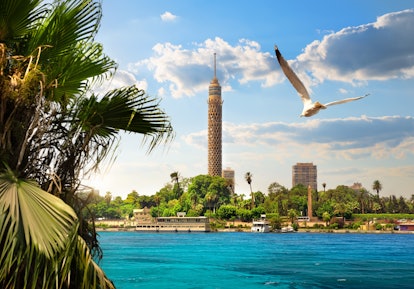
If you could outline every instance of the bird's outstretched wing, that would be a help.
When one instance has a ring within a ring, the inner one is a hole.
[[[281,54],[277,46],[276,45],[274,46],[275,50],[276,56],[281,67],[285,75],[291,83],[301,97],[303,102],[306,103],[311,101],[310,97],[306,88],[298,77],[291,68],[287,62]]]
[[[331,102],[324,104],[324,106],[329,106],[345,103],[352,101],[354,101],[365,97],[369,95],[370,94],[365,94],[367,95],[352,98],[342,99],[344,100],[339,100]]]

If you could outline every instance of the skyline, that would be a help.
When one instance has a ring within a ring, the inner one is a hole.
[[[312,162],[318,168],[318,189],[322,191],[322,182],[330,189],[359,182],[373,194],[372,185],[376,179],[382,183],[383,189],[379,194],[409,197],[414,193],[414,117],[412,111],[414,103],[414,1],[338,1],[333,4],[322,0],[310,3],[300,0],[283,3],[265,1],[260,5],[253,5],[248,1],[239,1],[236,10],[232,1],[222,3],[217,0],[197,3],[187,0],[176,2],[123,0],[115,2],[103,0],[103,18],[96,40],[102,43],[106,54],[120,65],[108,87],[99,87],[101,91],[113,87],[135,84],[149,95],[160,97],[160,106],[170,117],[176,136],[171,144],[158,147],[149,155],[141,144],[142,137],[137,135],[122,135],[116,160],[111,167],[103,166],[99,175],[83,183],[97,188],[102,196],[109,190],[114,196],[126,197],[133,189],[141,195],[153,195],[171,181],[170,174],[176,171],[183,177],[188,178],[207,173],[207,146],[208,86],[214,75],[214,52],[217,58],[217,77],[222,89],[223,117],[222,167],[235,170],[235,193],[249,195],[250,189],[244,178],[246,172],[252,173],[252,190],[266,193],[269,185],[275,181],[290,189],[292,185],[292,166],[297,163]],[[299,118],[303,106],[300,98],[279,67],[273,49],[275,44],[306,86],[313,100],[323,103],[344,98],[371,94],[364,99],[331,107],[310,118]]]

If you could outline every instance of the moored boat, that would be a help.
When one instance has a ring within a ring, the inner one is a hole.
[[[266,214],[262,214],[260,219],[256,220],[253,220],[251,230],[252,232],[256,232],[263,233],[270,232],[270,225],[266,218]]]
[[[293,227],[292,226],[288,226],[286,227],[282,227],[280,231],[282,233],[291,233],[295,232]]]
[[[137,222],[135,229],[137,231],[170,232],[210,232],[210,227],[209,218],[201,216],[199,217],[185,217],[185,213],[178,213],[176,217],[160,217],[156,218],[154,222]]]

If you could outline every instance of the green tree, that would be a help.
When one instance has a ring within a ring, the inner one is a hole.
[[[379,193],[382,189],[382,185],[379,180],[376,180],[373,182],[372,189],[376,191],[377,195],[377,199],[379,200]]]
[[[206,207],[212,210],[213,213],[215,213],[216,205],[218,201],[219,197],[216,191],[209,191],[205,196]]]
[[[254,197],[254,196],[251,184],[252,182],[252,174],[249,172],[248,171],[245,175],[245,179],[247,183],[248,183],[250,188],[251,202],[251,209],[255,208],[254,207],[255,202]]]
[[[345,220],[345,213],[346,213],[348,209],[345,203],[341,202],[337,203],[335,203],[334,206],[334,210],[335,208],[334,214],[337,214],[341,216],[343,221]]]
[[[325,211],[324,213],[323,211],[322,218],[325,223],[327,227],[328,226],[331,218],[331,214],[329,212]]]
[[[282,227],[282,223],[283,223],[282,219],[279,214],[274,214],[270,219],[269,221],[271,226],[273,230],[280,230]]]
[[[203,199],[204,201],[204,198],[208,191],[208,189],[212,181],[212,177],[209,175],[198,175],[198,176],[191,178],[190,182],[188,186],[188,192],[191,194],[196,194],[198,197],[198,199]]]
[[[227,181],[223,178],[218,176],[203,175],[199,175],[192,178],[188,186],[188,193],[193,201],[193,205],[197,202],[200,203],[205,204],[205,207],[213,210],[223,204],[228,204],[230,201],[230,197],[231,193],[227,185]]]
[[[219,218],[225,220],[229,220],[233,217],[237,217],[237,209],[235,206],[229,205],[222,205],[217,211],[217,213],[216,213]]]
[[[253,218],[251,210],[246,209],[242,208],[239,208],[237,211],[237,215],[240,217],[241,221],[245,222],[249,222],[252,221]]]
[[[288,213],[288,217],[292,225],[294,224],[296,217],[297,219],[298,213],[295,209],[289,209]]]
[[[367,206],[368,208],[369,202],[369,198],[370,196],[367,190],[363,188],[357,193],[357,199],[360,205],[360,211],[363,215],[366,211]]]
[[[263,204],[265,200],[265,196],[262,192],[258,191],[254,193],[253,192],[255,202],[255,206]]]
[[[213,176],[211,180],[211,182],[208,188],[208,192],[211,192],[217,195],[218,197],[216,204],[215,204],[217,207],[224,204],[229,204],[230,202],[231,196],[231,192],[227,184],[227,180],[219,176]]]
[[[173,191],[177,192],[175,194],[175,195],[177,199],[179,199],[182,193],[181,190],[179,183],[179,174],[178,172],[174,172],[170,174],[171,180],[174,184]]]
[[[403,198],[405,197],[400,196],[398,203],[398,207],[399,213],[410,213],[410,209],[406,202],[407,201]]]
[[[133,191],[127,195],[126,199],[122,202],[125,204],[129,204],[135,207],[138,207],[139,205],[139,194],[135,190]]]

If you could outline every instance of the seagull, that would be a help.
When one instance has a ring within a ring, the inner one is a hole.
[[[302,113],[299,117],[309,117],[314,115],[318,113],[322,109],[326,109],[328,106],[340,104],[360,99],[365,97],[369,95],[369,94],[362,96],[340,100],[335,101],[323,104],[317,101],[313,103],[306,88],[298,77],[281,54],[277,46],[275,44],[275,51],[277,59],[285,75],[291,83],[296,90],[300,96],[304,105]]]

